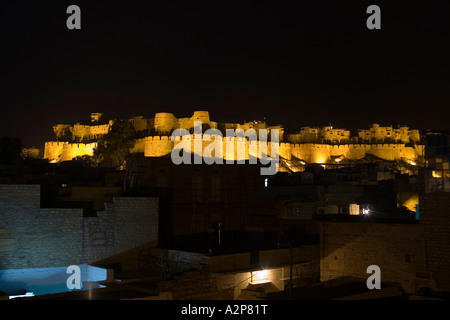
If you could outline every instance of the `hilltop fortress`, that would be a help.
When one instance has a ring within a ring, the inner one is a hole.
[[[136,132],[136,138],[134,146],[129,152],[134,153],[140,153],[147,157],[160,157],[169,155],[174,147],[179,141],[171,141],[171,133],[177,129],[185,129],[190,131],[192,143],[199,138],[193,134],[194,122],[200,120],[205,128],[219,129],[223,134],[224,151],[222,155],[224,159],[236,160],[236,147],[233,154],[226,153],[226,144],[235,143],[241,139],[245,139],[246,145],[245,159],[249,157],[248,138],[225,137],[226,129],[243,130],[254,129],[258,132],[265,129],[268,137],[272,129],[278,129],[279,137],[279,155],[282,160],[299,160],[304,162],[321,164],[336,163],[344,159],[353,160],[360,160],[370,155],[389,161],[404,160],[413,164],[424,156],[424,148],[419,131],[403,126],[396,128],[374,124],[368,129],[360,129],[352,136],[350,130],[335,128],[331,126],[319,127],[305,127],[296,133],[285,134],[282,125],[268,126],[265,122],[259,121],[246,122],[242,124],[236,123],[218,123],[210,120],[209,111],[195,111],[191,118],[176,118],[172,113],[156,113],[154,118],[144,118],[140,116],[128,119]],[[92,113],[90,123],[62,124],[58,124],[53,127],[56,140],[45,142],[44,153],[44,158],[52,162],[69,161],[80,156],[92,156],[98,140],[108,133],[115,120],[102,121],[102,113]],[[202,143],[203,149],[211,142],[209,137],[202,137]],[[256,156],[259,158],[261,154],[258,147]],[[269,140],[267,150],[271,150]]]

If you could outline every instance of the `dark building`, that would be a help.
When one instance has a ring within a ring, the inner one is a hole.
[[[450,136],[450,132],[436,132],[430,133],[426,136],[426,165],[420,177],[423,179],[423,187],[420,193],[419,200],[420,223],[424,226],[424,233],[426,242],[427,264],[428,270],[432,273],[438,287],[450,291],[450,276],[449,272],[450,268],[450,179],[449,160]]]
[[[128,196],[154,196],[159,198],[160,206],[159,229],[160,233],[160,246],[165,247],[174,247],[192,250],[212,250],[219,247],[223,250],[228,246],[233,249],[240,248],[244,250],[249,239],[244,234],[259,234],[256,238],[262,240],[257,244],[260,248],[266,245],[272,245],[276,243],[276,229],[272,228],[271,237],[261,237],[260,230],[251,230],[251,225],[255,224],[259,226],[274,226],[276,220],[272,210],[273,201],[263,195],[265,176],[260,176],[260,166],[252,164],[218,165],[219,164],[177,165],[173,164],[170,157],[163,157],[153,158],[136,156],[128,159],[124,193]]]

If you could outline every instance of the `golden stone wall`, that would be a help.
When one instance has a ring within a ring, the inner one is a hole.
[[[172,113],[156,113],[155,116],[154,124],[154,128],[159,132],[170,132],[175,129],[176,129],[177,120]]]
[[[177,119],[173,114],[169,113],[156,113],[154,120],[154,129],[160,133],[166,133],[170,134],[173,130],[178,129],[184,129],[189,130],[193,128],[195,121],[201,121],[202,123],[210,126],[210,128],[217,128],[217,122],[210,121],[209,112],[207,111],[195,111],[192,117],[188,118],[181,118]]]
[[[78,144],[64,144],[61,156],[61,161],[69,161],[77,157],[86,155],[89,156],[93,156],[94,152],[94,150],[97,146],[97,143],[90,143],[86,144],[80,143],[76,143]]]
[[[226,129],[241,129],[245,131],[253,128],[258,135],[260,129],[267,129],[267,136],[270,137],[270,130],[278,129],[280,142],[278,150],[280,157],[289,160],[297,158],[308,163],[327,163],[336,157],[342,157],[353,160],[360,160],[370,154],[385,160],[415,160],[424,155],[424,146],[420,144],[408,145],[411,141],[420,143],[420,134],[418,130],[410,130],[406,125],[395,129],[391,126],[384,127],[374,124],[367,130],[362,129],[358,131],[358,137],[351,137],[349,130],[328,126],[322,127],[302,128],[299,134],[289,134],[283,140],[283,128],[279,126],[267,126],[265,122],[259,121],[250,121],[242,124],[236,123],[223,123]],[[142,153],[147,157],[158,157],[170,155],[173,148],[180,143],[179,139],[172,142],[170,134],[176,129],[192,130],[195,121],[200,121],[212,128],[218,128],[218,123],[210,121],[209,111],[195,111],[191,118],[177,118],[171,113],[156,113],[154,118],[146,119],[141,116],[134,117],[129,120],[133,125],[135,130],[142,132],[153,129],[161,134],[138,139],[130,153]],[[45,143],[44,158],[54,162],[63,161],[69,161],[78,156],[87,155],[93,155],[93,151],[96,146],[96,140],[107,134],[114,121],[112,120],[107,124],[82,125],[78,123],[72,126],[65,124],[58,124],[53,127],[57,140],[71,135],[71,141],[51,141]],[[237,160],[238,146],[245,145],[244,159],[249,160],[249,154],[261,158],[261,152],[270,154],[272,146],[268,143],[266,150],[261,150],[263,146],[257,143],[255,151],[250,147],[248,139],[233,137],[223,137],[222,144],[223,149],[219,151],[215,148],[216,155],[226,160]],[[205,134],[199,136],[190,134],[191,152],[201,154],[212,149],[215,144],[210,146],[213,142],[210,136]],[[369,143],[353,143],[359,138]],[[395,143],[373,143],[377,141],[395,141]],[[226,147],[233,143],[233,151]],[[196,149],[196,145],[201,145],[201,151]]]
[[[53,141],[49,142],[45,142],[44,149],[44,159],[48,159],[50,161],[60,161],[63,150],[64,145],[68,144],[68,142],[58,142]]]
[[[63,138],[67,135],[71,135],[72,133],[72,126],[68,124],[58,124],[54,126],[53,125],[53,130],[57,139],[62,138]]]
[[[310,163],[324,163],[329,162],[331,157],[335,157],[342,156],[348,159],[355,160],[363,159],[366,155],[371,154],[382,159],[392,161],[405,159],[414,160],[424,155],[424,145],[416,145],[413,147],[407,147],[403,144],[345,144],[339,145],[306,143],[304,144],[295,144],[291,145],[291,154],[300,159]]]
[[[152,137],[148,137],[144,139],[144,157],[159,157],[169,155],[172,151],[174,144],[174,142],[170,140],[169,136],[156,136]]]
[[[75,124],[72,128],[72,141],[80,142],[84,141],[88,141],[93,139],[97,139],[107,134],[109,130],[112,125],[112,121],[108,124],[98,125],[87,125]]]
[[[353,160],[359,160],[370,154],[389,161],[406,159],[411,160],[415,160],[424,155],[424,145],[416,145],[413,147],[407,147],[403,144],[344,144],[340,145],[330,144],[321,144],[305,143],[301,144],[279,143],[279,156],[285,159],[290,160],[294,157],[309,163],[325,163],[330,162],[332,157],[337,157],[341,156]],[[86,155],[93,155],[93,150],[97,144],[93,143],[86,144],[80,143],[56,142],[45,142],[44,159],[67,161],[79,156]],[[171,136],[151,136],[137,140],[130,153],[142,153],[147,157],[158,157],[170,155],[174,146],[181,142],[179,137],[177,141],[171,141]],[[250,147],[248,139],[235,137],[225,137],[222,141],[223,153],[216,156],[221,156],[226,160],[237,160],[238,145],[245,145],[244,159],[249,160],[249,154],[261,159],[261,147],[258,141],[255,153]],[[190,141],[192,153],[200,154],[199,150],[196,150],[196,145],[201,145],[201,153],[203,154],[205,150],[214,141],[207,141],[212,138],[207,135],[203,135],[196,139],[193,134],[187,137]],[[271,143],[267,142],[267,147],[264,153],[271,155]],[[233,145],[233,149],[227,147],[231,142]]]
[[[87,144],[79,143],[57,142],[46,142],[44,150],[44,159],[47,159],[51,162],[68,161],[72,160],[77,157],[86,155],[88,156],[92,156],[95,148],[97,147],[97,143],[91,143]]]

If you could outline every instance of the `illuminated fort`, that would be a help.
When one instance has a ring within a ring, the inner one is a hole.
[[[306,127],[293,134],[285,134],[283,126],[269,126],[263,121],[254,121],[241,123],[219,123],[210,120],[209,111],[195,111],[190,118],[177,118],[171,113],[156,113],[153,118],[134,117],[128,120],[138,134],[134,146],[129,152],[134,153],[140,153],[147,157],[160,157],[169,155],[174,147],[180,141],[172,141],[171,136],[172,132],[177,129],[187,129],[191,134],[191,140],[199,139],[193,134],[194,122],[199,121],[208,128],[217,129],[224,133],[226,129],[243,130],[254,129],[258,132],[265,129],[269,137],[271,129],[279,129],[279,158],[286,161],[296,160],[307,163],[322,164],[337,163],[345,159],[350,160],[361,160],[370,155],[389,161],[403,160],[413,164],[424,157],[424,148],[419,131],[405,126],[392,127],[373,124],[369,129],[359,129],[352,135],[350,130],[329,126],[321,127]],[[44,158],[52,162],[69,161],[80,156],[92,156],[97,145],[97,141],[106,135],[112,127],[114,120],[102,121],[102,113],[92,113],[90,123],[86,124],[77,123],[73,125],[67,124],[58,124],[53,127],[56,140],[45,142],[44,153]],[[236,143],[237,139],[245,139],[246,145],[246,160],[249,154],[248,138],[227,137],[223,134],[224,159],[236,160],[236,147],[233,154],[227,153],[226,143]],[[211,141],[203,137],[202,142],[203,150]],[[259,144],[256,156],[260,155]],[[266,149],[270,152],[270,141]]]

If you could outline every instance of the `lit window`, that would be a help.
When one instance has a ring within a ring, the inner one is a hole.
[[[437,178],[442,178],[442,173],[438,171],[433,170],[432,173],[432,177]]]

